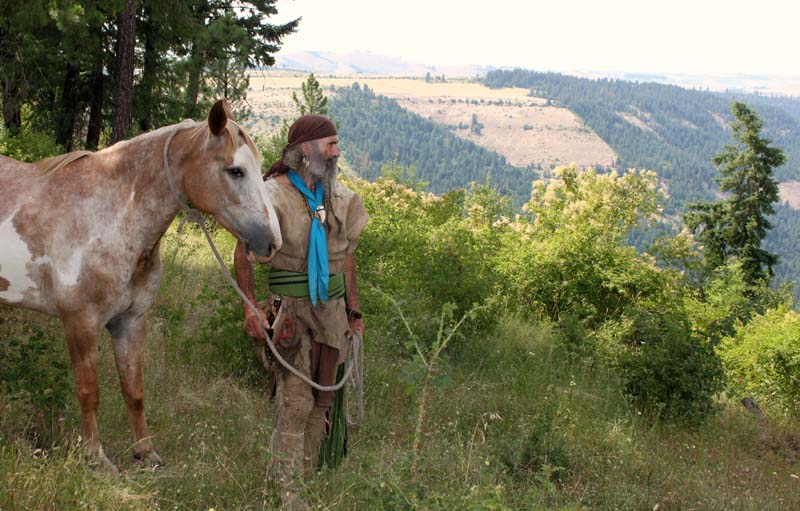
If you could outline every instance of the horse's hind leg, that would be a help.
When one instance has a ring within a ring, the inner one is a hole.
[[[97,377],[97,345],[99,328],[91,313],[82,313],[62,315],[73,371],[76,382],[76,392],[82,414],[82,431],[85,453],[90,464],[99,470],[104,472],[117,473],[117,469],[108,459],[104,453],[100,442],[96,419],[96,413],[99,403],[99,391]]]
[[[116,364],[123,395],[129,412],[129,418],[134,439],[133,453],[134,457],[149,465],[163,465],[163,461],[155,451],[147,429],[144,412],[144,394],[142,376],[142,351],[147,327],[145,315],[134,318],[114,321],[106,326],[112,337]]]

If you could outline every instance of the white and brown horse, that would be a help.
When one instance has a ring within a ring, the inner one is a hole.
[[[282,243],[278,222],[261,178],[259,154],[249,137],[230,117],[222,100],[212,107],[207,123],[186,122],[147,133],[95,153],[76,152],[30,164],[0,156],[0,303],[31,309],[59,317],[64,327],[82,413],[82,432],[87,458],[101,470],[117,471],[102,450],[96,420],[99,397],[96,366],[98,335],[104,326],[110,333],[121,386],[129,414],[134,440],[134,456],[152,464],[162,463],[148,435],[144,416],[141,360],[146,328],[145,314],[155,299],[163,272],[158,243],[185,202],[211,215],[245,244],[250,256],[263,261],[269,260]]]

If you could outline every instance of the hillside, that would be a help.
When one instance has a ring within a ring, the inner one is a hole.
[[[717,188],[713,180],[717,174],[710,159],[730,140],[727,125],[731,120],[729,106],[734,96],[680,88],[676,86],[615,80],[593,80],[550,73],[540,73],[524,70],[494,71],[487,74],[483,82],[492,87],[527,87],[533,96],[546,98],[573,111],[619,154],[619,168],[646,168],[654,170],[669,184],[672,210],[682,210],[686,203],[715,197]],[[757,111],[765,123],[764,134],[785,151],[790,162],[775,171],[779,182],[800,178],[800,120],[782,108],[761,99]],[[746,102],[758,96],[736,95],[737,100]]]
[[[416,178],[428,182],[430,191],[442,194],[454,189],[465,188],[472,181],[483,183],[490,174],[492,182],[503,193],[512,197],[516,205],[520,206],[529,199],[530,183],[537,177],[531,168],[521,169],[508,164],[503,157],[472,142],[456,136],[443,126],[423,118],[401,107],[396,101],[376,94],[367,87],[355,86],[339,89],[330,103],[331,116],[342,123],[340,144],[348,160],[363,177],[373,180],[381,175],[381,167],[395,162],[405,167],[412,166],[416,169]]]
[[[376,94],[395,100],[400,106],[425,118],[449,127],[452,133],[500,155],[511,165],[523,168],[531,166],[546,170],[573,162],[583,165],[609,166],[615,156],[612,149],[568,109],[547,105],[547,100],[529,97],[527,89],[513,87],[492,89],[470,80],[426,81],[420,78],[370,77],[355,75],[323,75],[316,76],[328,95],[335,99],[334,88],[348,88],[354,83],[365,85]],[[293,91],[298,91],[307,74],[272,70],[268,72],[251,72],[248,100],[254,112],[254,118],[250,123],[251,129],[263,133],[269,133],[278,128],[280,118],[295,115],[291,95]],[[481,135],[474,135],[469,128],[474,114],[483,126]]]
[[[780,182],[783,201],[796,202],[794,181],[800,177],[800,103],[796,98],[771,98],[757,95],[712,93],[653,83],[640,83],[615,80],[595,80],[522,70],[489,72],[485,84],[495,87],[528,87],[534,96],[546,98],[575,112],[619,154],[618,167],[653,169],[667,183],[670,197],[667,212],[682,213],[691,202],[717,199],[720,194],[715,180],[718,176],[711,160],[731,138],[727,125],[731,121],[730,104],[734,99],[752,103],[764,123],[764,135],[785,152],[789,162],[775,170],[775,178]],[[780,263],[775,269],[777,280],[800,282],[800,257],[792,240],[800,230],[800,213],[787,207],[778,207],[772,221],[775,226],[766,239],[766,248],[779,255]]]
[[[504,156],[510,164],[519,167],[533,166],[538,169],[549,170],[557,166],[575,163],[582,167],[589,166],[611,167],[616,156],[611,148],[568,109],[548,105],[546,100],[531,97],[526,101],[487,101],[481,98],[467,96],[456,98],[430,98],[406,97],[398,98],[399,105],[425,118],[446,126],[456,135]],[[481,126],[479,130],[472,129],[475,122]]]

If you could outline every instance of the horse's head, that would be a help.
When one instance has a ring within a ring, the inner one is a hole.
[[[207,136],[201,141],[198,149],[189,154],[183,184],[187,198],[194,207],[213,216],[215,220],[243,242],[247,254],[262,262],[268,262],[283,243],[276,214],[267,194],[260,169],[260,155],[249,136],[231,119],[224,100],[219,100],[211,108],[208,119],[208,131],[202,130]]]

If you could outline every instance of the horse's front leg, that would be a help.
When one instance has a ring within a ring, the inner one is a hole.
[[[82,431],[85,454],[91,466],[103,472],[118,473],[117,469],[108,459],[105,455],[100,441],[96,418],[96,413],[99,403],[99,392],[97,376],[97,346],[99,330],[99,326],[94,314],[87,311],[61,314],[76,383],[76,392],[82,414]]]
[[[141,460],[149,466],[163,465],[163,461],[155,451],[147,429],[144,411],[144,394],[142,376],[142,353],[147,327],[146,316],[143,314],[138,317],[126,320],[116,321],[107,327],[112,337],[116,364],[123,395],[129,412],[129,418],[134,439],[133,451],[135,458]]]

